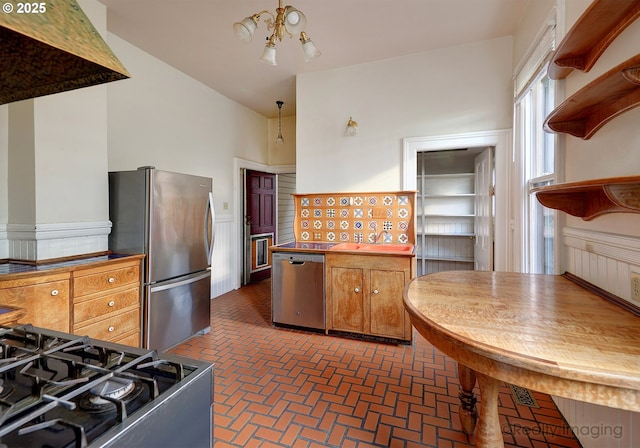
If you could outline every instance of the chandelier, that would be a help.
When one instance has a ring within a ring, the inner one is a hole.
[[[291,6],[282,7],[282,0],[279,0],[279,5],[276,11],[276,15],[266,10],[261,11],[243,19],[242,21],[234,23],[233,28],[235,33],[238,38],[247,43],[251,42],[254,33],[263,14],[267,14],[271,17],[263,18],[268,31],[273,31],[266,44],[260,61],[276,66],[276,40],[281,41],[286,33],[291,38],[295,34],[299,34],[299,39],[301,43],[305,62],[309,62],[321,54],[304,30],[306,23],[306,16],[300,11]]]

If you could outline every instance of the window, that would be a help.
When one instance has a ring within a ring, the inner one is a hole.
[[[541,205],[532,193],[533,188],[553,184],[556,178],[555,135],[544,131],[543,124],[546,117],[553,109],[555,104],[555,84],[546,75],[548,61],[554,47],[555,27],[550,25],[542,33],[530,56],[516,76],[515,82],[516,88],[514,127],[516,148],[519,158],[521,186],[522,247],[521,266],[523,272],[553,274],[555,267],[555,254],[556,212]]]

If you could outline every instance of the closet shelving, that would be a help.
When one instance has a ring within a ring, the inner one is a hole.
[[[417,232],[418,236],[418,269],[420,275],[445,270],[473,269],[475,236],[474,230],[475,210],[475,173],[461,173],[433,174],[420,174],[417,179],[420,190],[418,194]]]

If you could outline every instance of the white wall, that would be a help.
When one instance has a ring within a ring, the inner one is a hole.
[[[640,214],[608,214],[588,222],[562,213],[566,226],[556,238],[561,247],[562,257],[558,261],[560,272],[568,271],[626,300],[630,300],[630,271],[640,271]],[[640,170],[640,136],[637,130],[637,124],[640,119],[640,107],[619,115],[600,129],[591,139],[586,141],[576,137],[560,134],[557,139],[564,168],[559,177],[567,182],[638,174]],[[586,448],[606,446],[620,448],[637,445],[633,440],[633,429],[638,427],[640,414],[603,407],[562,398],[555,398],[556,403],[570,425],[575,428],[582,445]],[[637,43],[640,38],[640,21],[635,21],[609,46],[587,74],[574,70],[564,81],[559,81],[557,85],[562,101],[599,76],[637,53]],[[530,9],[525,16],[525,21],[514,36],[514,63],[518,63],[525,53],[527,45],[541,26],[544,19],[556,1],[530,2]],[[558,5],[563,14],[558,25],[561,37],[569,30],[590,4],[592,0],[558,0]],[[612,430],[621,431],[621,436],[612,435]]]
[[[0,192],[7,194],[0,207],[0,221],[7,232],[0,237],[6,238],[0,248],[0,256],[30,260],[41,260],[107,249],[108,219],[108,203],[104,202],[107,196],[106,88],[103,84],[4,105],[0,114],[0,155],[6,162],[7,171],[0,172]],[[93,0],[80,0],[80,6],[101,35],[106,35],[106,7]]]
[[[130,79],[108,84],[108,144],[109,170],[128,170],[149,164],[160,169],[212,177],[214,181],[214,201],[219,215],[230,214],[234,206],[236,185],[233,185],[233,156],[268,164],[268,119],[232,101],[199,82],[110,33],[108,44],[132,75]],[[229,205],[226,212],[223,206],[225,202]]]
[[[327,71],[300,75],[297,84],[297,141],[296,156],[298,193],[320,192],[396,191],[401,188],[401,168],[402,138],[432,136],[512,128],[511,37],[506,37],[472,44]],[[345,138],[344,131],[350,115],[359,125],[358,136]]]

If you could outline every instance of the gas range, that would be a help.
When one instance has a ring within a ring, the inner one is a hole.
[[[212,447],[213,368],[211,364],[164,353],[120,345],[25,325],[17,327],[0,327],[0,448],[29,447],[70,447],[83,448],[127,446],[146,447]]]

